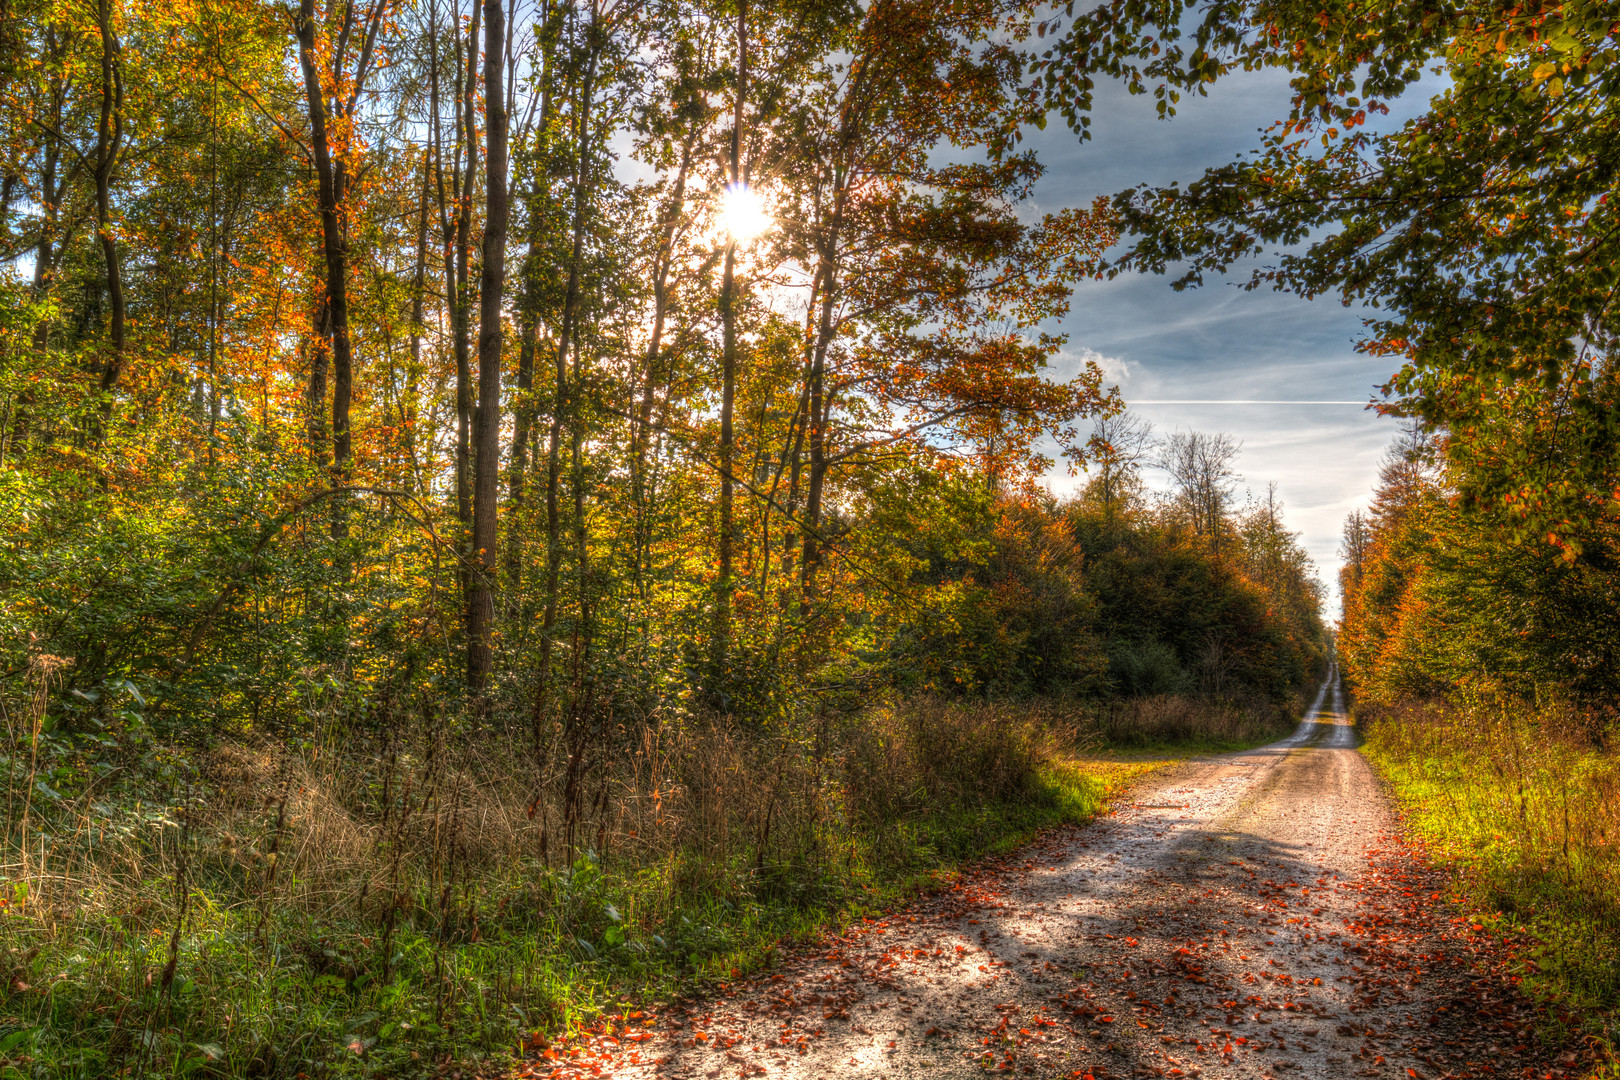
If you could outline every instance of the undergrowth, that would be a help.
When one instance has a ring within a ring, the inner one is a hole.
[[[203,749],[128,743],[71,752],[20,709],[11,713],[7,894],[0,898],[0,1078],[425,1076],[448,1062],[501,1056],[566,1036],[618,1001],[654,1003],[773,964],[777,949],[937,885],[964,861],[1017,848],[1043,827],[1092,817],[1122,783],[1160,763],[1107,759],[1097,717],[1053,705],[964,703],[922,698],[768,727],[715,719],[596,732],[601,754],[583,762],[560,728],[536,754],[525,737],[425,707],[388,712],[384,723],[316,731],[293,752],[248,738]],[[1156,714],[1192,720],[1196,710],[1159,703]],[[64,795],[75,775],[97,777]]]
[[[1620,754],[1613,722],[1558,703],[1540,706],[1478,690],[1451,701],[1357,707],[1357,722],[1366,739],[1364,750],[1408,810],[1408,820],[1452,874],[1465,910],[1493,931],[1524,935],[1537,944],[1522,971],[1527,987],[1590,1018],[1593,1036],[1613,1048],[1620,1043]]]

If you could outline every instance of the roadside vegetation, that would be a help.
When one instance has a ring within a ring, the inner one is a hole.
[[[1597,502],[1550,535],[1526,535],[1518,512],[1468,498],[1466,489],[1480,480],[1477,454],[1457,437],[1413,432],[1390,452],[1370,513],[1353,515],[1345,527],[1344,616],[1336,643],[1367,751],[1439,862],[1451,869],[1459,903],[1470,919],[1522,942],[1518,973],[1532,991],[1562,1005],[1604,1049],[1612,1075],[1620,1042],[1620,716],[1615,710],[1614,511]],[[1536,424],[1526,423],[1503,432],[1519,439],[1541,437]]]
[[[1614,746],[1615,730],[1566,705],[1534,706],[1514,697],[1475,691],[1446,702],[1409,702],[1394,706],[1364,705],[1357,711],[1368,754],[1410,812],[1409,821],[1439,863],[1450,868],[1464,911],[1491,931],[1529,942],[1520,972],[1531,989],[1592,1019],[1592,1034],[1607,1041],[1611,1051],[1620,1040],[1620,804],[1620,757]]]
[[[778,950],[948,881],[962,863],[1023,845],[1041,828],[1091,818],[1125,782],[1170,760],[1163,755],[1108,754],[1098,714],[1053,703],[999,704],[914,697],[775,731],[721,720],[643,731],[591,777],[590,807],[567,834],[564,784],[550,784],[536,806],[532,777],[509,766],[525,749],[494,736],[445,741],[442,716],[397,717],[392,733],[289,752],[267,744],[226,743],[175,764],[191,775],[161,800],[153,776],[71,800],[28,807],[14,830],[0,921],[8,1075],[82,1077],[113,1075],[426,1075],[446,1063],[536,1051],[593,1021],[617,1002],[647,1007],[771,964]],[[1233,710],[1162,697],[1132,704],[1137,714],[1157,718],[1153,737],[1274,736],[1273,726],[1237,727]]]

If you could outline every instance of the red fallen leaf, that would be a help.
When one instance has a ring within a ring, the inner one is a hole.
[[[1105,1015],[1097,1017],[1098,1022],[1103,1023],[1114,1023],[1114,1017],[1110,1015]]]
[[[936,1026],[929,1028],[925,1033],[925,1038],[936,1036],[942,1034],[941,1029]]]
[[[1409,1077],[1413,1080],[1421,1080],[1420,1075],[1415,1069],[1409,1067],[1406,1071]]]

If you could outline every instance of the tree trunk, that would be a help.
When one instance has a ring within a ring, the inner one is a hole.
[[[649,443],[662,340],[668,311],[668,281],[674,258],[674,237],[683,207],[686,182],[697,132],[694,126],[683,142],[681,158],[669,201],[665,208],[662,235],[654,273],[653,290],[654,303],[653,322],[647,350],[641,399],[630,433],[630,458],[632,501],[635,517],[633,579],[639,598],[646,600],[645,569],[650,542],[649,511],[650,490],[647,483],[646,450]]]
[[[718,562],[711,641],[712,691],[727,682],[731,645],[732,603],[735,591],[734,556],[736,533],[734,498],[734,412],[737,366],[737,322],[736,241],[733,236],[727,243],[719,304],[722,321],[722,386],[720,416],[719,459],[720,484],[717,547]],[[741,158],[743,122],[747,88],[746,0],[740,0],[737,14],[738,74],[730,152],[730,183],[734,186],[742,182]]]
[[[813,604],[817,585],[816,579],[822,559],[821,527],[827,459],[826,448],[826,428],[831,401],[825,387],[826,359],[832,336],[832,316],[836,295],[832,269],[828,268],[824,281],[820,321],[809,376],[809,406],[808,410],[809,464],[802,548],[801,586],[806,609]],[[830,268],[834,256],[827,257]]]
[[[97,24],[101,45],[101,70],[102,90],[93,173],[96,195],[98,241],[102,251],[109,299],[109,340],[110,352],[101,375],[101,419],[93,442],[100,446],[113,410],[112,394],[122,374],[126,333],[126,308],[118,250],[112,229],[110,184],[123,139],[122,116],[123,93],[121,71],[117,56],[119,44],[112,27],[112,0],[97,0]]]
[[[514,433],[510,457],[508,489],[509,525],[505,557],[508,595],[515,598],[521,589],[523,569],[520,514],[537,413],[533,399],[534,370],[538,344],[539,300],[536,278],[542,229],[543,166],[536,165],[529,193],[529,217],[521,285],[523,292],[519,307],[520,344],[514,407]],[[544,114],[540,128],[545,131]]]
[[[327,126],[327,110],[316,53],[317,32],[314,0],[302,0],[296,28],[311,129],[311,146],[316,171],[326,273],[327,334],[330,345],[333,380],[332,420],[333,482],[339,485],[348,482],[351,460],[350,410],[352,394],[352,368],[347,305],[347,244],[339,212],[345,195],[346,171],[333,160]],[[340,505],[341,500],[335,500],[332,527],[334,537],[347,536],[347,518]]]
[[[420,488],[416,441],[417,407],[421,366],[421,349],[425,314],[426,270],[428,239],[428,211],[430,175],[424,165],[417,226],[416,262],[413,276],[410,345],[410,367],[406,377],[406,385],[401,404],[399,420],[402,431],[402,446],[410,479],[406,486],[408,491]]]
[[[492,668],[491,631],[496,555],[500,457],[500,389],[503,334],[502,325],[508,207],[507,174],[507,114],[503,80],[505,39],[504,14],[500,0],[484,0],[485,37],[484,62],[486,116],[486,213],[482,252],[482,278],[480,286],[479,397],[476,418],[476,466],[473,517],[471,587],[467,606],[468,684],[476,694],[485,688]]]
[[[457,198],[457,215],[455,225],[455,278],[451,301],[457,388],[456,406],[457,420],[456,483],[457,516],[464,529],[471,523],[471,427],[474,404],[468,331],[470,323],[468,292],[473,178],[476,172],[476,82],[477,38],[481,9],[475,5],[470,25],[465,70],[460,63],[462,45],[457,35],[458,111],[461,120],[457,132],[457,144],[465,146],[465,166],[452,181]],[[464,596],[470,595],[470,573],[463,572]]]
[[[592,104],[597,57],[593,53],[586,65],[580,88],[572,239],[563,314],[559,329],[554,369],[555,386],[547,449],[547,483],[546,498],[547,576],[545,605],[542,620],[541,659],[535,709],[535,723],[537,732],[549,711],[555,626],[559,605],[562,550],[560,539],[560,446],[565,416],[575,407],[567,369],[569,350],[572,344],[578,308],[589,180],[589,121]]]
[[[311,317],[311,331],[302,349],[308,360],[309,375],[305,390],[306,426],[306,445],[311,461],[319,468],[325,468],[329,465],[326,415],[325,417],[329,360],[329,338],[327,297],[323,287]]]

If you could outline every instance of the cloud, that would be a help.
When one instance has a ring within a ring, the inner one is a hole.
[[[1132,364],[1122,357],[1106,355],[1094,349],[1084,347],[1076,349],[1066,347],[1058,351],[1055,366],[1064,372],[1066,378],[1079,373],[1087,363],[1095,363],[1103,371],[1105,387],[1118,385],[1124,394],[1130,389],[1136,373]]]

